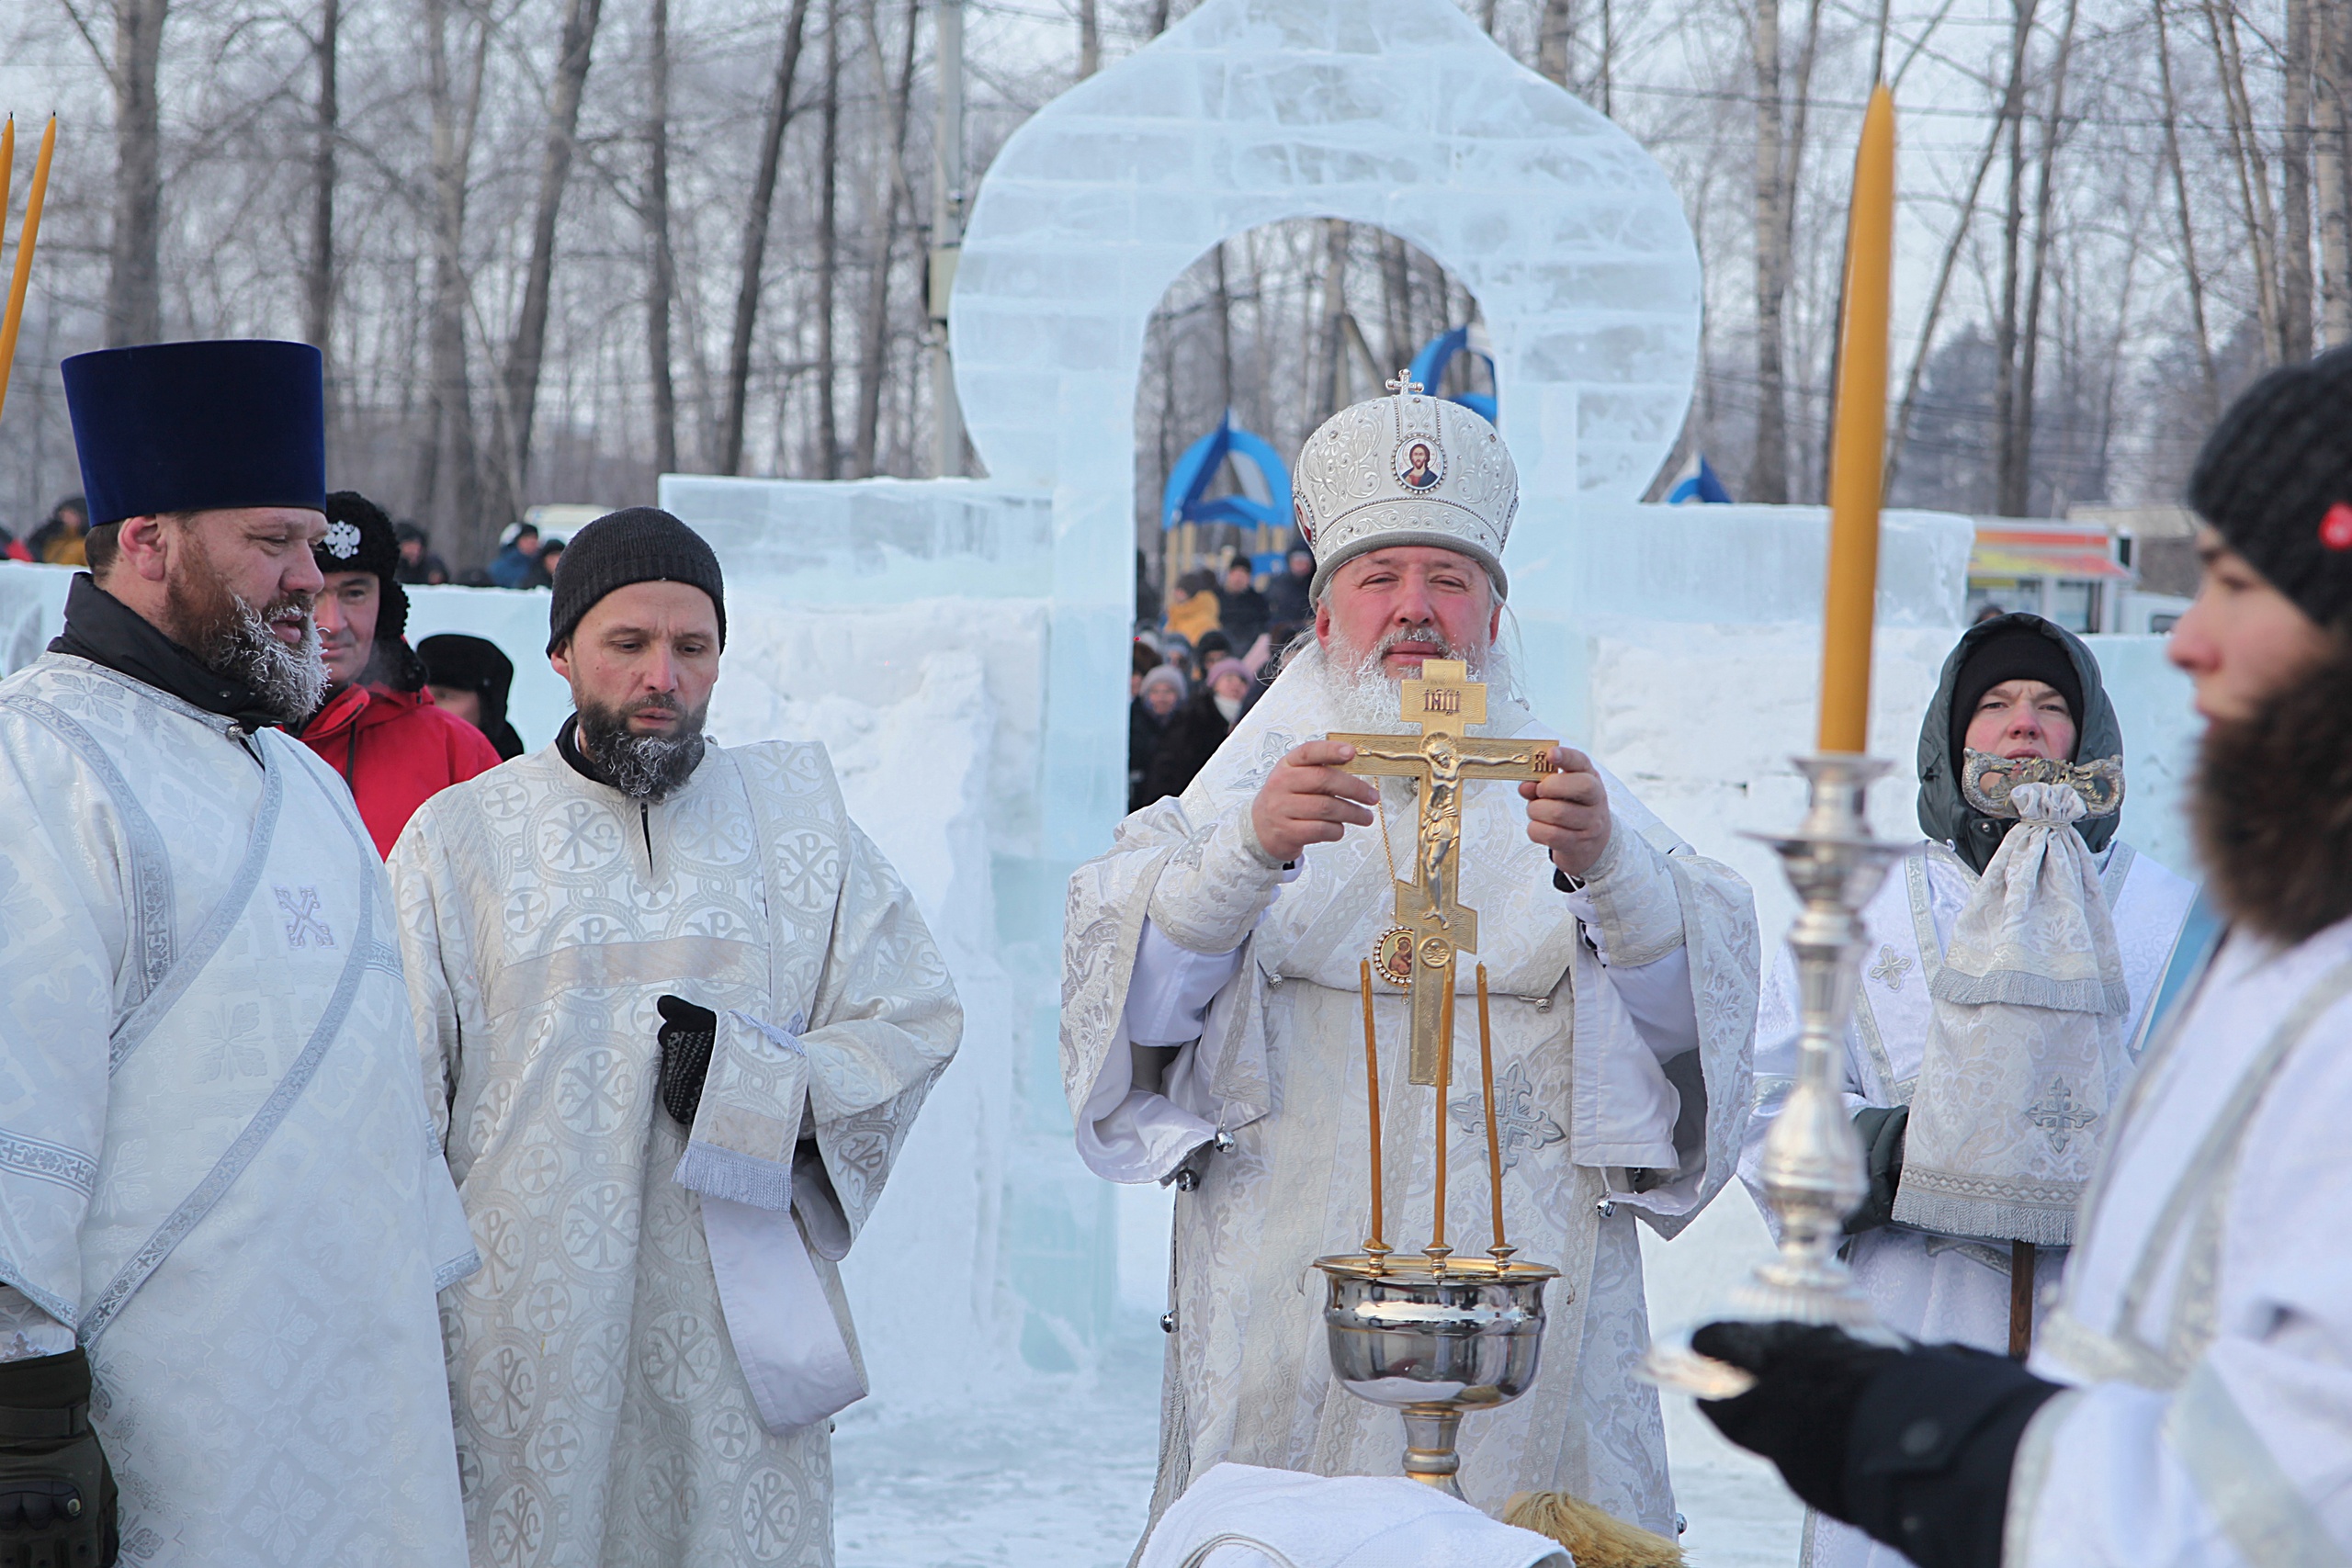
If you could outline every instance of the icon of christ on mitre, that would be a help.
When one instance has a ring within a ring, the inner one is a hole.
[[[1630,1523],[1671,1535],[1674,1517],[1658,1399],[1634,1372],[1648,1338],[1635,1217],[1672,1237],[1733,1174],[1748,1100],[1759,947],[1751,890],[1733,871],[1697,854],[1594,760],[1562,745],[1524,703],[1499,631],[1508,584],[1501,556],[1519,498],[1513,458],[1491,423],[1398,378],[1392,395],[1341,410],[1306,442],[1295,476],[1299,526],[1315,555],[1313,628],[1184,794],[1137,810],[1071,881],[1066,932],[1061,1058],[1081,1157],[1101,1177],[1178,1188],[1156,1519],[1194,1478],[1223,1461],[1332,1475],[1399,1473],[1397,1415],[1347,1393],[1330,1376],[1314,1259],[1360,1250],[1371,1231],[1363,975],[1372,961],[1386,1223],[1392,1237],[1429,1234],[1438,1092],[1447,1095],[1453,1239],[1465,1252],[1486,1245],[1487,1136],[1479,1076],[1457,1070],[1442,1091],[1431,1068],[1445,1021],[1475,1019],[1475,970],[1487,972],[1506,1229],[1521,1258],[1555,1266],[1538,1386],[1463,1428],[1461,1487],[1490,1512],[1519,1490],[1566,1491]]]

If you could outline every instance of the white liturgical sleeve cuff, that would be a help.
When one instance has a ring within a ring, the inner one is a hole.
[[[1207,1009],[1241,966],[1241,948],[1207,955],[1179,947],[1148,918],[1143,926],[1124,1012],[1124,1026],[1131,1047],[1176,1048],[1179,1054],[1164,1071],[1160,1092],[1135,1088],[1132,1051],[1114,1049],[1107,1053],[1076,1133],[1080,1152],[1090,1169],[1107,1179],[1134,1183],[1161,1179],[1216,1131],[1216,1108],[1195,1060]]]

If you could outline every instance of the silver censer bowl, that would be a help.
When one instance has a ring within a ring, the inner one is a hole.
[[[1463,1413],[1498,1406],[1519,1397],[1536,1381],[1544,1324],[1544,1291],[1558,1270],[1536,1264],[1476,1258],[1376,1258],[1351,1254],[1317,1259],[1329,1283],[1325,1319],[1329,1359],[1338,1380],[1357,1397],[1401,1411],[1406,1431],[1405,1474],[1461,1499],[1456,1435]]]

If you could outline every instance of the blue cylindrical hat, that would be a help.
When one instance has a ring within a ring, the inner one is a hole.
[[[225,508],[267,507],[325,508],[322,356],[311,344],[266,340],[228,340],[150,344],[85,353],[64,359],[62,370],[93,526],[148,514]]]

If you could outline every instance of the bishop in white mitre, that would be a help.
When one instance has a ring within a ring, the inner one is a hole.
[[[1931,837],[1909,847],[1864,911],[1865,954],[1840,1067],[1842,1095],[1866,1150],[1871,1196],[1847,1224],[1849,1265],[1886,1325],[1920,1342],[2008,1351],[2047,1311],[2069,1254],[2075,1209],[2138,1060],[2144,1020],[2171,967],[2203,952],[2188,917],[2193,886],[2118,836],[2122,801],[2103,792],[2121,778],[2122,730],[2090,648],[2057,624],[2020,612],[1983,621],[1963,634],[1948,660],[1920,729],[1918,818]],[[1795,1078],[1797,1016],[1795,970],[1784,947],[1767,981],[1757,1035],[1758,1107],[1740,1168],[1761,1202],[1763,1144]],[[2037,848],[2010,792],[1996,802],[1984,790],[2015,765],[2061,777],[2067,764],[2100,795]],[[1897,1551],[1817,1512],[1807,1516],[1804,1561],[1813,1568],[1903,1568]],[[1989,925],[2021,932],[2020,951],[2001,960],[2007,980],[1985,986],[1974,934]],[[2018,1010],[2008,1003],[1954,1001],[1963,992],[2031,987],[2047,1002],[2072,986],[2077,1006]],[[1923,1132],[1917,1168],[1905,1172],[1915,1117]],[[1973,766],[1979,794],[1998,814],[1968,797],[1962,774]],[[2020,858],[2038,850],[2047,863],[2029,877]],[[2033,1270],[2023,1294],[2012,1291],[2020,1262]],[[1959,1169],[1938,1150],[1969,1152]]]
[[[961,1015],[943,962],[906,887],[849,817],[823,748],[779,741],[721,749],[701,733],[725,636],[723,582],[710,547],[669,513],[639,507],[598,519],[574,536],[552,601],[550,660],[571,684],[577,711],[553,744],[433,797],[410,823],[390,857],[433,1102],[485,1267],[447,1300],[447,1352],[474,1562],[484,1568],[776,1563],[815,1568],[831,1562],[830,1416],[864,1393],[864,1369],[835,1268],[871,1212],[915,1115],[960,1040]]]
[[[458,1564],[465,1551],[435,1295],[475,1264],[418,1082],[390,893],[346,788],[326,763],[279,730],[312,712],[328,678],[309,607],[322,582],[311,547],[325,533],[321,355],[303,344],[226,341],[141,346],[78,355],[62,367],[90,509],[94,566],[69,587],[64,631],[42,658],[0,682],[0,958],[7,975],[0,1039],[0,1561],[67,1564],[114,1561],[187,1568]]]
[[[1111,849],[1072,877],[1066,926],[1062,1060],[1081,1156],[1102,1177],[1178,1187],[1156,1517],[1197,1476],[1222,1461],[1330,1474],[1399,1474],[1403,1438],[1397,1414],[1354,1398],[1329,1376],[1313,1259],[1363,1247],[1371,1197],[1359,968],[1396,919],[1392,886],[1413,875],[1418,781],[1356,778],[1331,731],[1401,733],[1398,683],[1428,660],[1460,660],[1490,688],[1484,736],[1555,736],[1520,700],[1497,632],[1507,582],[1500,557],[1518,498],[1510,454],[1486,420],[1406,383],[1400,394],[1342,410],[1307,440],[1296,468],[1299,522],[1317,556],[1315,630],[1188,789],[1128,817]],[[1492,1508],[1519,1489],[1566,1490],[1633,1523],[1671,1534],[1673,1511],[1657,1396],[1634,1373],[1647,1337],[1636,1219],[1673,1236],[1731,1176],[1747,1106],[1759,953],[1751,895],[1740,877],[1694,852],[1613,777],[1565,749],[1542,783],[1463,784],[1457,902],[1477,911],[1477,950],[1457,967],[1467,1049],[1475,1054],[1475,964],[1489,971],[1508,1235],[1521,1258],[1553,1265],[1541,1380],[1529,1394],[1464,1424],[1460,1481],[1472,1502]],[[1431,1219],[1434,1089],[1408,1081],[1408,996],[1384,978],[1376,997],[1389,1244],[1414,1247]],[[1456,1070],[1449,1098],[1453,1245],[1467,1253],[1485,1244],[1486,1117],[1475,1071]]]
[[[2191,471],[2204,581],[2168,646],[2206,720],[2190,808],[2207,893],[2228,923],[2218,950],[2153,1033],[2078,1210],[2075,1251],[2027,1364],[1957,1346],[1887,1347],[1793,1324],[1709,1324],[1692,1345],[1756,1376],[1748,1393],[1700,1406],[1729,1437],[1773,1459],[1799,1495],[1927,1568],[2278,1568],[2352,1561],[2352,1158],[2342,1132],[2352,1116],[2352,350],[2341,349],[2267,375],[2225,412]]]

